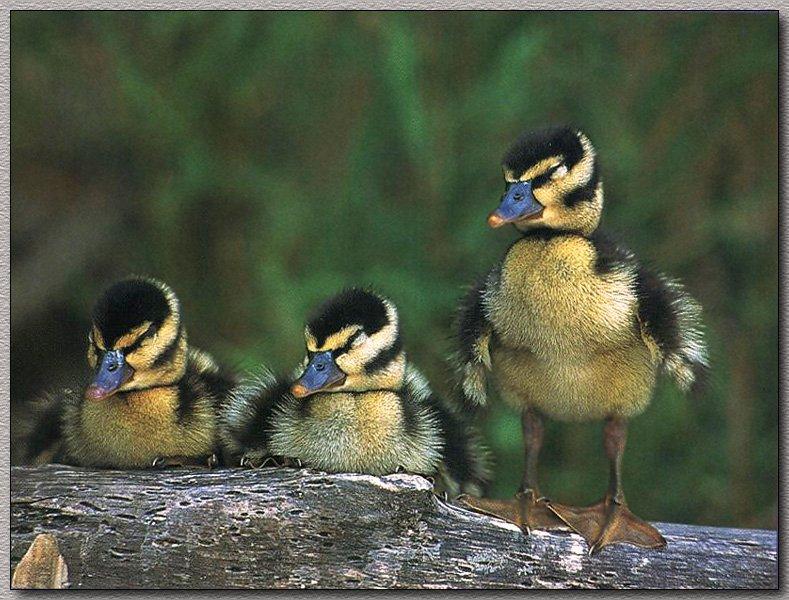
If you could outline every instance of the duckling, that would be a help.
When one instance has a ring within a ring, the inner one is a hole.
[[[603,206],[603,186],[595,151],[586,134],[569,127],[551,127],[522,135],[503,157],[505,191],[497,209],[487,219],[493,229],[511,223],[521,234],[500,260],[461,302],[458,323],[458,375],[465,397],[473,405],[485,404],[488,377],[505,402],[521,412],[526,461],[520,492],[514,501],[468,498],[466,503],[474,508],[512,520],[528,533],[530,529],[567,525],[588,540],[592,554],[609,544],[621,542],[652,548],[666,545],[659,531],[629,511],[622,486],[621,470],[628,420],[642,412],[650,401],[657,375],[661,370],[673,377],[682,389],[688,389],[708,367],[699,306],[678,281],[644,267],[630,251],[598,230]],[[604,450],[610,465],[610,482],[604,499],[591,507],[577,508],[550,502],[540,494],[537,478],[538,455],[543,441],[543,416],[564,421],[604,420]]]
[[[189,347],[177,297],[167,285],[154,279],[131,278],[114,284],[105,291],[93,308],[91,329],[88,335],[87,361],[94,374],[90,385],[63,390],[43,401],[40,417],[28,442],[28,456],[33,464],[54,461],[82,466],[111,468],[137,468],[215,464],[217,445],[216,424],[220,405],[236,382],[236,376],[220,368],[209,355]]]
[[[397,309],[391,301],[372,291],[352,287],[325,301],[308,320],[305,331],[307,356],[293,377],[278,377],[268,374],[239,387],[232,395],[222,419],[221,434],[227,448],[246,465],[259,465],[269,457],[287,457],[301,464],[329,472],[357,472],[380,475],[404,471],[435,478],[437,489],[453,497],[463,492],[479,493],[487,478],[487,455],[473,426],[448,404],[434,395],[422,374],[408,361],[403,350]]]

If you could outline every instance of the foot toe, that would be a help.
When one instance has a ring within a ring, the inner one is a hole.
[[[542,499],[535,500],[532,492],[520,492],[511,500],[505,500],[482,498],[467,496],[459,497],[457,501],[478,512],[503,519],[519,526],[527,535],[533,530],[566,529],[566,525],[548,508],[548,503]]]
[[[608,520],[599,537],[590,548],[590,553],[596,553],[606,546],[617,543],[625,543],[640,547],[652,549],[666,547],[666,540],[655,527],[633,514],[626,506],[614,505]]]
[[[549,509],[573,530],[584,538],[590,547],[589,554],[596,554],[606,546],[618,543],[624,543],[646,548],[665,548],[666,542],[662,535],[651,525],[633,514],[625,505],[609,500],[605,500],[589,507],[575,507],[553,503],[548,504]]]

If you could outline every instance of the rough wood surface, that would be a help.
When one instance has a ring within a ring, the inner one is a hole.
[[[42,468],[12,467],[11,556],[13,569],[38,533],[54,533],[68,567],[71,586],[86,588],[265,588],[298,587],[512,588],[777,588],[777,535],[775,531],[714,528],[656,523],[669,542],[668,549],[653,552],[625,546],[610,547],[591,558],[581,537],[565,532],[536,532],[528,538],[512,525],[449,505],[432,496],[429,481],[409,474],[378,477],[351,474],[329,475],[312,471],[284,469],[140,472],[88,471],[55,465]]]

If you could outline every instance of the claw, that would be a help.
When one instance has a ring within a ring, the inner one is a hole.
[[[245,454],[241,459],[239,463],[241,467],[251,469],[256,469],[261,466],[265,465],[265,458],[261,463],[257,459],[247,454]]]
[[[209,465],[210,457],[207,461],[205,457],[175,456],[160,456],[155,458],[151,464],[151,467],[157,469],[162,469],[172,467],[179,467],[183,468],[188,467],[205,467]]]

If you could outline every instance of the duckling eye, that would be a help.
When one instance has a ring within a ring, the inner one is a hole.
[[[367,337],[364,331],[359,331],[352,336],[343,346],[336,350],[331,353],[335,357],[345,354],[350,351],[350,350],[359,346],[366,341]]]
[[[549,170],[551,179],[557,179],[562,177],[567,174],[568,170],[566,165],[564,163],[560,163]]]
[[[562,162],[550,168],[542,174],[536,177],[532,181],[533,188],[537,188],[542,186],[549,182],[549,181],[558,179],[567,173],[567,166]]]

